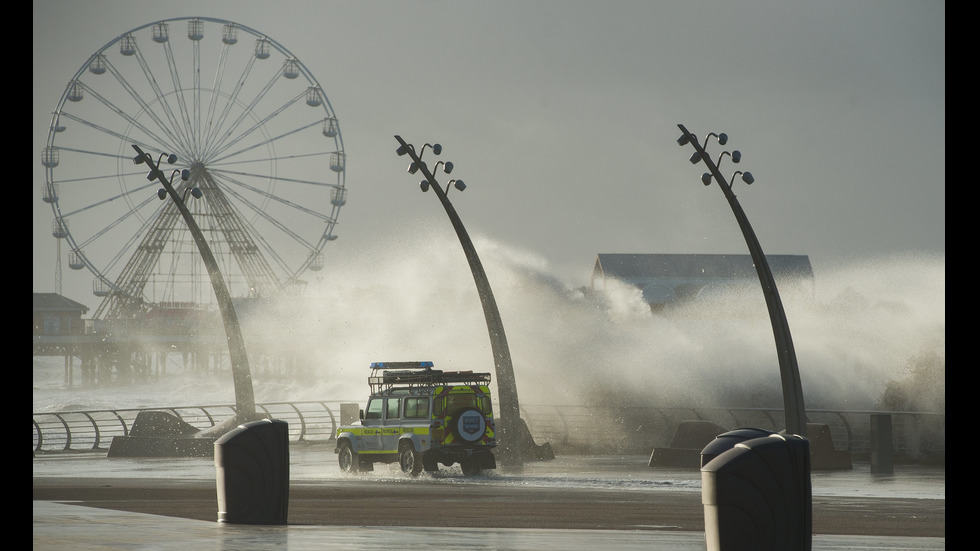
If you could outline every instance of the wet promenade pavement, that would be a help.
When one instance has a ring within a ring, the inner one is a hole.
[[[214,461],[203,459],[109,459],[97,454],[46,456],[34,458],[33,549],[210,549],[233,550],[376,549],[390,547],[457,549],[637,549],[704,550],[703,511],[700,502],[700,474],[696,471],[658,471],[647,468],[643,457],[560,457],[553,461],[533,463],[518,472],[503,469],[470,479],[451,469],[410,481],[387,465],[353,479],[339,472],[330,447],[294,445],[290,450],[290,506],[288,526],[227,525],[217,522]],[[856,464],[854,471],[814,472],[814,550],[945,550],[945,469],[896,467],[896,474],[885,477],[869,475],[867,465]]]

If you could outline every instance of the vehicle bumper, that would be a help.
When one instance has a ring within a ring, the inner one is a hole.
[[[475,459],[481,469],[496,469],[496,461],[490,447],[467,448],[461,447],[440,447],[438,448],[433,448],[424,452],[424,457],[427,462],[438,463],[449,465],[470,459]]]

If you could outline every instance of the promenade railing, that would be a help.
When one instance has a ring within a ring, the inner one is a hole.
[[[88,410],[37,412],[33,413],[34,453],[107,451],[114,436],[128,436],[139,413],[145,409],[130,409]],[[340,401],[306,401],[256,404],[256,410],[288,423],[290,440],[294,442],[325,442],[332,439],[340,422]],[[210,428],[235,414],[233,404],[145,408],[157,411],[166,411],[201,431]]]
[[[749,427],[778,431],[783,427],[783,410],[775,408],[665,407],[628,406],[604,407],[577,405],[522,405],[522,414],[536,443],[549,443],[556,453],[573,454],[649,454],[653,448],[669,446],[680,422],[695,420],[712,422],[725,430]],[[868,455],[871,448],[871,415],[889,414],[892,420],[893,450],[897,457],[918,461],[936,462],[945,460],[945,414],[867,411],[807,410],[808,422],[826,425],[830,430],[835,450],[850,451],[856,459]],[[102,410],[38,412],[33,413],[33,453],[94,452],[107,451],[114,436],[128,436],[140,409],[108,409]],[[303,401],[256,404],[257,410],[288,423],[291,443],[331,443],[342,421],[340,413],[342,401]],[[151,408],[160,411],[167,411],[200,430],[208,429],[235,413],[231,404],[210,405]]]

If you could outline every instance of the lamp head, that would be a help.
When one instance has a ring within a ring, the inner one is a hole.
[[[755,182],[753,175],[749,172],[745,172],[741,175],[742,181],[748,185],[750,185]]]
[[[435,144],[431,146],[432,150],[435,155],[440,155],[442,150],[442,146],[439,144]]]
[[[721,133],[717,135],[717,140],[720,145],[724,145],[728,142],[728,137],[726,133]]]
[[[454,165],[451,161],[449,162],[445,162],[443,168],[443,170],[445,174],[449,174],[453,171]]]
[[[420,180],[420,188],[422,192],[428,192],[430,183],[426,180],[422,180],[421,182]]]
[[[702,183],[706,186],[709,186],[711,183],[711,179],[712,177],[710,173],[705,172],[704,174],[703,172],[701,179]]]
[[[167,194],[167,193],[166,189],[162,188],[160,188],[157,193],[159,199],[162,200],[166,198]]]
[[[133,163],[137,165],[145,163],[146,159],[145,160],[145,155],[139,154],[133,158]]]
[[[185,181],[189,180],[190,176],[190,170],[188,169],[183,169],[181,172],[181,178],[184,182]]]
[[[454,180],[454,187],[460,191],[461,191],[465,190],[466,186],[463,182],[462,180]]]
[[[177,159],[177,157],[175,154],[171,154],[167,157],[168,163],[168,164],[172,164],[176,163]]]
[[[408,149],[407,145],[400,145],[396,150],[396,154],[399,156],[403,156],[408,153]]]
[[[700,153],[696,152],[691,156],[690,161],[692,164],[696,164],[701,160],[701,156]]]
[[[685,133],[680,136],[677,140],[678,145],[681,146],[687,145],[689,142],[689,138],[687,133]]]
[[[418,171],[419,167],[419,164],[413,161],[409,166],[407,170],[409,174],[414,174]]]
[[[191,193],[193,197],[197,198],[201,198],[203,194],[200,188],[195,187],[191,189]]]
[[[731,153],[731,156],[733,163],[739,163],[741,159],[741,155],[740,151],[736,150]]]

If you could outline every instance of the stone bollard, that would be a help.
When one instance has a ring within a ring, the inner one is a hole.
[[[870,452],[871,472],[877,474],[892,474],[894,470],[893,449],[892,420],[890,414],[871,414],[871,447]]]

